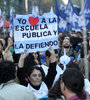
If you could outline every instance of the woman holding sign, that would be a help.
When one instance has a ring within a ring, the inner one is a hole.
[[[48,93],[48,89],[50,89],[53,83],[53,81],[56,75],[56,59],[55,54],[53,49],[50,49],[49,52],[51,53],[51,57],[50,57],[51,59],[49,67],[47,76],[45,77],[42,67],[40,67],[36,61],[37,61],[35,57],[37,56],[34,55],[33,57],[33,54],[28,54],[26,53],[21,55],[18,66],[19,68],[18,67],[18,72],[17,74],[19,78],[21,84],[25,85],[26,86],[32,90],[37,97],[38,98],[42,98],[42,97],[47,95]],[[26,68],[25,70],[25,64],[29,65],[28,66],[26,73],[25,72]],[[31,59],[30,61],[30,55],[32,55],[33,62]],[[27,62],[29,63],[26,63]],[[31,64],[33,65],[30,65]]]

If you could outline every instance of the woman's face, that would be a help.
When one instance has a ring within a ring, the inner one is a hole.
[[[28,78],[32,85],[33,84],[35,86],[39,86],[41,84],[42,80],[42,75],[40,71],[41,70],[34,69],[33,71]]]

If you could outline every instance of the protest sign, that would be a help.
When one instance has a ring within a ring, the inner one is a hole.
[[[31,15],[33,14],[23,15],[17,15],[14,24],[15,22],[14,29],[14,41],[15,53],[24,53],[27,49],[27,52],[32,52],[43,51],[49,49],[50,45],[51,45],[53,49],[57,49],[58,47],[58,38],[57,23],[57,18],[55,14],[51,12],[52,13],[46,13],[41,16]]]

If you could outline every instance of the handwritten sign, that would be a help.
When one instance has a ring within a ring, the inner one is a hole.
[[[53,13],[46,13],[41,16],[34,16],[30,14],[28,15],[17,15],[14,24],[15,22],[14,31],[14,38],[15,42],[14,43],[15,53],[24,53],[27,49],[27,52],[32,52],[43,51],[49,49],[50,45],[51,45],[53,49],[57,49],[58,47],[58,38],[57,23],[57,18],[55,14]]]

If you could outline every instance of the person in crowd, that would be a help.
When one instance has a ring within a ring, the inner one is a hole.
[[[56,69],[57,73],[54,80],[53,84],[54,86],[55,82],[59,79],[59,77],[63,72],[63,67],[64,67],[61,63],[60,65],[59,59],[59,55],[57,49],[53,50],[55,51],[56,60],[57,64]]]
[[[43,70],[42,67],[38,67],[38,65],[33,66],[32,68],[28,69],[27,75],[28,77],[28,86],[27,87],[31,90],[32,90],[34,94],[35,94],[38,99],[42,98],[43,96],[47,96],[48,92],[48,88],[44,81],[45,75]]]
[[[9,36],[8,36],[4,39],[5,38],[0,38],[1,42],[2,40],[3,46],[3,51],[7,52],[5,53],[5,57],[6,61],[8,59],[11,61],[15,61],[13,62],[17,65],[18,62],[20,57],[20,54],[15,54],[14,47],[14,40],[12,36],[12,38]]]
[[[78,63],[73,62],[69,62],[66,67],[67,68],[71,68],[75,69],[79,71],[83,74],[84,78],[84,89],[87,93],[88,91],[89,96],[90,94],[90,84],[89,80],[85,77],[85,75],[82,70],[78,64]],[[84,65],[85,67],[85,64],[81,62],[83,64],[82,67]]]
[[[56,68],[57,74],[56,74],[52,87],[55,83],[59,78],[59,77],[63,72],[63,71],[59,62],[59,58],[58,51],[56,48],[54,51],[55,52],[56,62]],[[49,67],[49,66],[51,59],[51,54],[48,49],[46,52],[46,61],[45,65],[47,66],[42,66],[43,69],[45,73],[45,75],[47,75]]]
[[[14,61],[10,51],[6,48],[7,49],[3,50],[3,44],[1,40],[0,41],[0,52],[3,54],[4,60],[8,60],[13,62]]]
[[[14,47],[14,38],[12,36],[12,38],[9,36],[5,38],[5,43],[6,51],[9,51],[11,54],[13,58],[15,64],[17,65],[20,57],[20,54],[15,54]]]
[[[17,82],[15,78],[16,78],[16,69],[13,62],[9,61],[1,61],[0,64],[0,100],[37,100],[36,96],[32,93],[32,91],[27,88],[26,87],[19,84]]]
[[[89,95],[87,95],[86,91],[83,90],[84,86],[84,78],[83,74],[79,71],[75,69],[71,68],[67,68],[64,72],[62,76],[60,81],[61,91],[65,97],[66,99],[67,100],[89,100],[90,99]]]
[[[85,48],[84,50],[84,45],[87,45],[88,48],[87,41],[83,41],[83,39],[81,42],[80,49],[78,53],[76,58],[78,59],[76,60],[77,62],[82,58],[84,58],[84,52]]]
[[[59,47],[58,50],[58,54],[60,55],[62,44],[62,39],[60,38],[58,38]]]
[[[21,55],[18,66],[17,75],[19,79],[21,84],[26,86],[30,85],[29,86],[33,88],[31,88],[32,92],[34,90],[37,92],[35,93],[40,95],[37,95],[38,98],[40,98],[46,95],[47,91],[47,90],[51,88],[55,77],[56,75],[56,59],[55,54],[53,49],[50,49],[49,52],[51,53],[51,57],[49,66],[48,73],[43,80],[43,76],[42,73],[40,69],[41,69],[43,70],[41,65],[38,65],[39,64],[37,58],[36,54],[35,56],[34,54],[36,53],[28,54],[28,53]],[[38,76],[40,75],[37,75],[37,73],[41,74],[40,76],[41,77],[37,78],[38,83],[37,81],[38,84],[33,84],[32,79],[33,78],[34,81],[34,77],[30,78],[32,77],[30,76],[33,76],[33,74],[36,76]],[[41,89],[44,91],[45,89],[45,94],[42,93],[42,95],[38,94],[40,93]],[[42,89],[42,84],[43,85],[44,83],[44,86],[47,88],[45,88]],[[37,68],[37,66],[40,67],[41,68]],[[38,79],[39,79],[41,80],[38,81]],[[37,65],[36,68],[35,65]],[[32,56],[30,56],[31,54]],[[32,57],[32,59],[30,58]],[[44,75],[44,72],[43,73]]]
[[[88,54],[87,55],[85,58],[84,53],[84,49],[85,51],[84,47],[84,43],[86,42],[83,42],[81,47],[80,56],[79,60],[77,62],[81,71],[83,74],[84,76],[85,74],[85,67],[87,64],[87,69],[89,77],[89,81],[90,79],[90,63],[88,59],[89,57],[89,51],[88,53],[89,48],[88,46],[88,50],[86,49]]]
[[[5,38],[6,44],[7,51],[8,49],[11,53],[13,56],[14,50],[14,44],[13,40],[14,42],[13,38],[9,37],[7,37]]]
[[[73,49],[77,52],[81,51],[80,50],[81,43],[82,39],[82,36],[80,31],[79,31],[76,33],[72,36],[71,35],[70,41]]]
[[[64,49],[66,51],[66,55],[70,57],[71,61],[76,59],[76,55],[77,55],[76,51],[71,49],[70,46],[70,38],[68,37],[66,37],[63,39],[61,52],[59,56],[60,56],[60,57],[64,55]]]
[[[20,57],[18,64],[18,69],[17,73],[18,77],[20,80],[20,84],[26,86],[27,86],[27,82],[25,78],[27,77],[27,73],[29,66],[31,68],[32,67],[39,64],[38,56],[37,53],[23,53],[25,54],[21,54]]]
[[[90,81],[90,63],[87,59],[81,58],[79,58],[81,59],[77,62],[81,71],[85,77],[85,65],[87,68],[88,73],[87,71],[89,77],[88,77]]]

